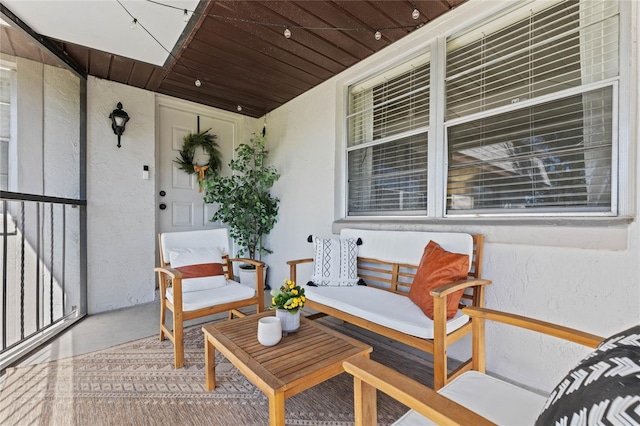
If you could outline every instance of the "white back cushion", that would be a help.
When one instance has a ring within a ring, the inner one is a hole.
[[[189,249],[219,249],[222,255],[229,254],[229,241],[228,230],[225,228],[220,228],[216,229],[180,232],[161,233],[161,243],[163,254],[163,258],[165,262],[169,262],[170,258],[169,252],[172,250]]]
[[[187,266],[214,263],[222,264],[222,254],[218,248],[200,248],[198,249],[174,249],[169,251],[169,259],[171,267],[176,268]],[[189,292],[205,290],[222,287],[227,285],[227,280],[225,275],[214,275],[201,277],[183,279],[183,292]]]
[[[432,240],[448,251],[456,253],[466,254],[470,256],[469,269],[471,269],[473,250],[473,239],[471,235],[466,233],[450,232],[395,231],[363,230],[346,228],[341,230],[340,238],[362,238],[362,244],[358,248],[358,256],[367,258],[419,265],[425,246]]]

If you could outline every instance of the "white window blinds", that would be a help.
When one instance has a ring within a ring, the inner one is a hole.
[[[468,34],[452,37],[447,43],[446,98],[446,128],[448,157],[447,194],[447,214],[522,213],[611,213],[613,206],[612,178],[616,168],[613,162],[614,108],[617,98],[619,20],[617,2],[601,1],[563,1],[545,9],[532,12],[524,18],[520,16],[501,28],[479,28]]]
[[[429,81],[430,67],[427,54],[384,73],[349,87],[349,110],[347,118],[348,133],[347,148],[348,183],[348,215],[378,214],[425,214],[427,189],[427,130],[429,122]]]

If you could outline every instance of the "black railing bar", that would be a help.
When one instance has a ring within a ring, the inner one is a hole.
[[[4,191],[0,191],[0,199],[7,200],[29,201],[36,202],[52,203],[57,204],[79,205],[86,206],[87,202],[86,200],[74,199],[58,197],[54,197],[31,194],[11,192]]]
[[[12,344],[0,352],[2,354],[18,346],[25,341],[30,339],[46,331],[50,328],[56,325],[61,322],[66,320],[77,313],[77,309],[74,310],[65,315],[61,317],[55,321],[35,331],[23,339]]]
[[[24,290],[25,282],[25,205],[24,200],[21,204],[21,222],[20,226],[21,232],[21,250],[20,283],[20,332],[21,340],[24,339],[24,318],[25,296],[25,288]]]
[[[36,327],[40,328],[41,324],[40,317],[40,297],[40,263],[42,258],[41,251],[41,244],[40,244],[42,236],[41,229],[41,222],[40,203],[36,203],[36,252],[37,256],[36,263],[36,287],[35,291],[36,305]]]
[[[50,224],[51,228],[50,237],[50,265],[49,269],[50,293],[49,297],[50,301],[50,323],[54,323],[54,292],[53,294],[54,286],[54,247],[54,205],[50,203]]]
[[[3,201],[3,234],[4,232],[3,241],[3,266],[2,297],[2,349],[6,349],[7,323],[7,298],[8,276],[7,266],[8,262],[8,243],[6,235],[8,231],[8,205],[7,201]]]
[[[61,264],[62,272],[61,270],[62,302],[62,309],[64,313],[65,307],[66,292],[65,283],[66,279],[65,275],[66,271],[66,209],[64,205],[62,208],[62,241]]]

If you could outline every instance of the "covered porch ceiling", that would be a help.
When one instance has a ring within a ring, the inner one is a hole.
[[[36,1],[2,0],[2,11],[9,26],[0,25],[0,51],[5,54],[42,60],[17,32],[11,18],[20,20],[34,31],[35,35],[58,49],[86,74],[253,117],[260,117],[449,11],[467,0],[307,1],[252,1],[230,0],[219,1],[171,0]],[[287,28],[292,33],[289,39],[283,35]],[[420,12],[416,20],[413,15],[414,8]],[[137,22],[136,29],[131,28],[134,18]],[[381,36],[378,41],[375,36],[377,30]]]

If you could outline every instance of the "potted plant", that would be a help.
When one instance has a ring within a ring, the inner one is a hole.
[[[302,309],[306,301],[306,298],[304,289],[291,280],[285,280],[283,285],[278,289],[274,289],[270,292],[272,299],[269,309],[276,310],[276,317],[281,318],[281,325],[283,333],[288,333],[297,331],[300,325],[300,309]]]
[[[269,152],[265,148],[266,135],[254,134],[249,143],[239,145],[236,149],[236,158],[230,161],[229,166],[232,172],[231,176],[211,176],[204,183],[205,194],[204,199],[205,203],[217,203],[219,207],[210,221],[220,221],[228,226],[230,235],[239,247],[238,255],[247,257],[253,260],[261,260],[262,254],[273,253],[264,244],[264,237],[271,232],[277,220],[280,199],[271,195],[270,191],[273,185],[280,177],[275,168],[264,163]],[[246,269],[255,269],[250,265],[241,265]]]

